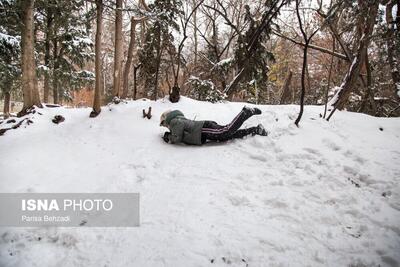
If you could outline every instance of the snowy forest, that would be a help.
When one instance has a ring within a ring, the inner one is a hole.
[[[8,117],[11,111],[25,113],[34,105],[39,106],[45,103],[93,107],[92,117],[100,113],[102,105],[127,99],[149,98],[155,100],[168,95],[171,102],[178,102],[181,94],[195,99],[215,102],[223,100],[240,101],[261,104],[279,104],[324,105],[333,100],[333,107],[383,117],[399,116],[400,60],[399,12],[396,1],[352,1],[318,0],[314,1],[262,0],[249,3],[240,0],[188,1],[171,0],[155,1],[74,1],[21,1],[3,0],[0,5],[0,42],[1,94],[3,101],[3,116]],[[325,111],[323,116],[329,118],[332,111]]]
[[[35,266],[46,267],[109,267],[208,266],[229,267],[304,266],[400,267],[400,0],[30,0],[0,0],[0,266],[15,267]]]

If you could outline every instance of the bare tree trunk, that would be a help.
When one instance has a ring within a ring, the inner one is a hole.
[[[157,41],[156,49],[157,53],[156,60],[156,69],[154,87],[154,91],[153,100],[157,100],[158,90],[158,86],[159,68],[160,68],[162,51],[161,46],[161,33],[160,28],[158,28],[158,32],[156,33],[159,39]]]
[[[142,19],[140,23],[141,23],[140,30],[140,44],[143,46],[145,38],[146,28],[146,20]],[[145,11],[149,12],[151,11],[145,2],[145,0],[139,0],[139,7],[142,7]]]
[[[285,80],[284,84],[282,88],[282,92],[280,100],[280,104],[286,104],[288,101],[289,96],[290,98],[290,86],[293,74],[291,70],[289,70],[288,74]]]
[[[307,83],[307,87],[309,91],[311,88],[311,82],[309,70],[308,64],[307,63],[306,70]]]
[[[59,104],[58,86],[58,80],[54,75],[53,78],[53,103],[55,104]]]
[[[22,78],[23,102],[23,107],[18,116],[24,116],[28,110],[35,105],[39,107],[42,107],[40,100],[38,88],[37,83],[36,68],[34,54],[34,0],[24,0],[23,3],[23,22],[24,26],[22,29],[21,48],[21,64]]]
[[[57,44],[58,44],[56,39],[54,40],[53,49],[54,66],[53,69],[53,102],[54,104],[58,104],[59,103],[58,84],[58,80],[56,72],[59,66],[58,57],[58,51]]]
[[[301,88],[300,105],[300,109],[299,114],[295,122],[295,124],[297,127],[301,119],[304,109],[305,88],[305,79],[307,64],[308,45],[308,42],[306,42],[303,51],[303,61],[301,77]]]
[[[334,55],[332,55],[331,58],[329,70],[328,77],[327,87],[325,91],[325,101],[323,118],[325,119],[327,111],[327,106],[328,102],[329,92],[332,76],[332,72],[334,60]],[[336,41],[333,35],[332,37],[332,51],[334,54],[335,50],[335,45]]]
[[[8,91],[4,93],[4,105],[3,110],[4,118],[8,118],[10,115],[10,102],[11,98],[10,91],[9,93]]]
[[[192,4],[194,9],[195,9],[193,13],[193,23],[194,29],[193,29],[194,47],[194,66],[196,69],[197,63],[197,59],[198,47],[197,30],[197,15],[196,0],[193,0]]]
[[[400,98],[400,71],[399,66],[400,62],[398,61],[400,58],[395,58],[396,52],[395,53],[396,46],[395,42],[396,34],[394,26],[395,22],[392,14],[393,7],[396,3],[396,0],[391,0],[386,6],[386,22],[388,27],[386,41],[387,44],[388,60],[391,71],[391,75],[393,83],[395,97],[399,100]],[[400,18],[399,3],[397,3],[397,19],[396,17],[397,24],[396,31],[398,32],[400,29],[398,28],[400,24]],[[397,42],[400,42],[398,39]]]
[[[375,115],[377,111],[377,108],[375,102],[375,96],[374,91],[372,85],[372,71],[370,62],[367,50],[365,50],[366,55],[365,56],[366,67],[367,77],[367,98],[370,104],[373,114]]]
[[[303,53],[303,61],[301,77],[301,87],[300,106],[300,110],[297,118],[295,121],[295,125],[298,127],[303,114],[304,108],[304,102],[306,86],[305,85],[305,77],[307,69],[307,62],[308,48],[312,38],[318,31],[319,30],[316,30],[308,37],[303,27],[303,25],[300,14],[299,8],[300,0],[296,0],[296,14],[298,19],[299,25],[299,27],[303,36],[305,45],[304,44]]]
[[[348,98],[358,78],[360,73],[360,69],[365,60],[366,50],[367,50],[375,22],[378,11],[379,3],[380,2],[376,1],[371,4],[366,3],[365,5],[369,5],[367,10],[365,22],[364,21],[362,36],[360,40],[356,56],[355,56],[348,72],[344,78],[340,90],[335,94],[336,99],[333,104],[334,108],[331,112],[327,119],[329,122],[329,120],[337,109],[343,109],[348,100]]]
[[[49,71],[50,53],[50,42],[51,36],[50,31],[51,33],[52,19],[53,21],[52,15],[50,9],[48,9],[47,12],[46,30],[45,49],[44,63],[47,68],[46,71],[44,78],[44,102],[47,103],[49,102],[50,78],[48,71]]]
[[[134,81],[133,99],[136,100],[137,94],[137,72],[141,65],[140,63],[138,66],[134,66],[134,71],[133,75]]]
[[[141,22],[140,35],[140,44],[143,45],[145,41],[146,27],[146,22],[144,21]]]
[[[369,103],[370,110],[375,116],[376,112],[376,107],[374,97],[374,93],[372,87],[372,73],[367,50],[365,50],[365,65],[367,76],[367,82],[364,87],[365,87],[365,91],[364,98],[358,111],[359,112],[365,112],[368,105]]]
[[[102,0],[96,0],[96,10],[97,12],[96,17],[96,21],[97,29],[96,27],[95,48],[95,92],[94,96],[93,109],[89,117],[96,117],[101,111],[101,97],[100,99],[102,87],[101,66],[101,40],[103,27],[102,22],[102,15],[103,7]]]
[[[156,69],[155,80],[154,91],[153,100],[157,100],[158,92],[158,82],[159,72],[161,56],[161,52],[158,52],[157,59],[157,65]]]
[[[130,68],[131,68],[134,50],[135,45],[136,31],[136,26],[139,21],[132,17],[131,19],[130,40],[128,51],[127,62],[126,60],[123,76],[123,91],[121,97],[125,99],[128,95],[128,88]]]
[[[115,34],[115,42],[114,59],[114,63],[113,86],[113,96],[119,97],[121,92],[120,88],[121,84],[121,79],[122,57],[123,50],[122,35],[122,5],[123,1],[121,0],[116,0],[116,11]]]

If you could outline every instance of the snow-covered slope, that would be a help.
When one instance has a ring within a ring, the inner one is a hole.
[[[243,103],[224,103],[214,104],[183,98],[178,104],[172,104],[165,100],[154,102],[142,100],[104,107],[100,116],[94,119],[88,117],[90,109],[47,108],[40,111],[43,115],[33,114],[33,124],[9,131],[0,137],[0,192],[139,192],[141,196],[141,227],[127,229],[95,228],[0,229],[0,266],[348,266],[400,266],[400,119],[386,119],[346,112],[337,112],[330,123],[319,118],[323,107],[307,106],[299,129],[292,124],[298,113],[298,106],[259,106],[264,113],[245,122],[247,126],[263,123],[270,133],[268,137],[257,136],[222,144],[211,144],[200,147],[165,144],[161,137],[165,129],[158,127],[158,117],[165,109],[180,109],[190,118],[215,120],[221,123],[228,123],[242,107]],[[153,107],[153,119],[142,119],[142,108]],[[52,123],[51,119],[60,113],[67,120],[57,125]]]

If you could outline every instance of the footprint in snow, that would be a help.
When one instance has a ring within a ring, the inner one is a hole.
[[[224,263],[228,265],[234,264],[234,266],[243,266],[247,267],[249,266],[247,262],[244,258],[236,258],[238,257],[232,258],[233,259],[224,256],[220,258],[214,258],[210,259],[210,263],[214,264],[215,263],[219,265],[220,263]]]
[[[280,209],[284,209],[288,208],[288,204],[283,201],[278,200],[274,199],[264,199],[264,204],[271,207]]]
[[[147,174],[147,169],[145,165],[139,164],[121,164],[119,167],[122,171],[123,176],[125,177],[125,181],[133,181],[133,177],[137,179],[135,180],[137,183],[141,183],[146,180]]]
[[[322,140],[323,144],[327,145],[326,146],[334,151],[337,151],[341,149],[341,147],[331,140],[326,138],[325,138],[323,139]]]
[[[368,160],[360,156],[349,150],[348,150],[343,153],[343,154],[346,158],[350,158],[354,160],[355,162],[360,164],[362,165],[366,163],[367,161]]]
[[[263,162],[267,162],[267,158],[264,156],[260,154],[251,154],[248,156],[252,159],[257,160]]]
[[[323,155],[317,150],[312,148],[304,148],[302,149],[309,153],[320,157],[321,156]]]
[[[344,232],[349,235],[355,238],[360,238],[365,231],[367,231],[367,228],[362,226],[356,228],[356,227],[349,226],[345,226],[343,229]]]
[[[228,196],[228,200],[230,201],[233,206],[249,206],[250,204],[250,202],[246,197],[242,196],[244,197],[234,196]]]

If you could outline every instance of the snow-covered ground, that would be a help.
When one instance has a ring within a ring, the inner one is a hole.
[[[222,144],[211,144],[199,147],[165,144],[161,137],[165,129],[159,127],[158,117],[165,109],[180,109],[190,118],[215,120],[221,123],[228,123],[242,107],[244,103],[224,103],[214,104],[183,98],[177,105],[164,100],[156,102],[139,100],[103,108],[101,115],[94,119],[88,117],[90,109],[47,108],[40,111],[43,115],[32,115],[34,124],[6,132],[0,139],[0,192],[139,192],[141,196],[141,226],[136,228],[83,228],[0,229],[0,266],[350,266],[400,266],[400,118],[379,118],[348,112],[337,112],[330,123],[319,118],[324,107],[307,106],[299,129],[293,125],[299,106],[259,106],[264,114],[248,119],[247,126],[263,123],[270,133],[268,137],[257,136]],[[153,119],[142,119],[142,108],[153,107]],[[51,119],[60,113],[67,120],[57,125],[52,123]],[[9,127],[3,122],[0,128]]]

